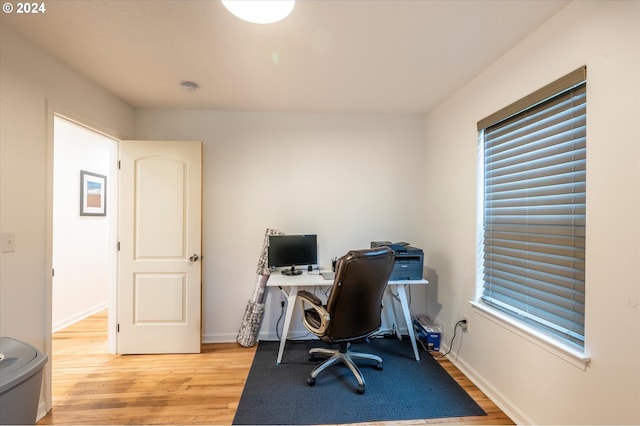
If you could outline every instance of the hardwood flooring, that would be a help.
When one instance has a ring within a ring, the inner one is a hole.
[[[107,353],[107,315],[104,311],[54,334],[52,361],[52,410],[40,421],[39,425],[60,424],[70,425],[75,424],[110,425],[117,424],[137,425],[142,424],[152,425],[231,424],[255,353],[255,348],[245,348],[233,343],[203,345],[202,354],[184,355],[113,355]],[[486,412],[487,416],[418,420],[394,424],[515,424],[445,358],[439,362],[476,401]]]

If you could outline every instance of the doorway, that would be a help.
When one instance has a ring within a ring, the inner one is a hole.
[[[118,233],[122,215],[121,208],[128,205],[120,201],[118,153],[124,144],[132,145],[136,141],[123,141],[58,111],[47,101],[47,235],[45,268],[47,272],[46,301],[47,328],[51,331],[45,342],[45,353],[51,357],[54,327],[60,328],[107,308],[107,353],[114,354],[120,351],[116,336],[118,312],[118,249],[120,245]],[[201,340],[201,228],[202,142],[146,141],[139,147],[149,151],[145,157],[152,160],[138,164],[138,172],[153,171],[142,183],[147,190],[139,192],[145,196],[138,199],[139,207],[151,207],[150,212],[162,211],[159,206],[166,195],[158,199],[157,194],[167,189],[157,177],[178,167],[190,172],[183,174],[185,185],[177,185],[177,175],[170,179],[173,189],[182,188],[190,206],[179,210],[191,214],[170,216],[174,223],[180,216],[185,223],[177,228],[184,230],[183,240],[190,244],[178,244],[182,249],[181,253],[173,255],[187,271],[174,271],[171,279],[160,282],[162,290],[181,289],[182,296],[189,295],[189,303],[178,304],[169,296],[159,308],[153,304],[158,299],[149,279],[136,280],[136,294],[149,297],[137,297],[136,326],[156,322],[150,315],[160,312],[165,329],[175,323],[187,324],[194,332],[179,334],[190,336],[187,340],[176,340],[173,346],[164,346],[153,353],[199,352]],[[82,305],[76,304],[73,313],[61,315],[54,304],[60,299],[82,299],[76,294],[91,288],[94,280],[87,277],[97,269],[102,271],[95,280],[102,282],[99,296]],[[89,195],[88,189],[80,185],[86,172],[99,179],[106,203],[84,211],[83,195]],[[66,272],[60,269],[65,265],[60,256],[70,256],[70,263],[85,273],[81,278],[67,295],[60,297],[56,288]],[[48,364],[43,380],[43,399],[38,413],[47,413],[52,407],[52,361]],[[77,145],[65,148],[56,129],[68,128],[78,132]],[[70,235],[88,232],[83,226],[104,228],[97,247],[91,241]],[[150,235],[152,239],[137,240],[136,247],[156,247],[152,240],[160,233],[148,232],[136,236]],[[103,151],[88,149],[88,153],[81,154],[95,137],[104,147]],[[62,214],[69,215],[67,219],[80,225],[80,231],[72,230],[74,224],[58,226]],[[187,307],[180,315],[176,309],[166,309],[180,305]],[[138,274],[138,278],[158,276],[151,271],[146,271],[148,275]],[[190,346],[186,349],[182,345],[178,351],[175,345],[188,341]],[[59,213],[53,205],[61,204],[66,213]],[[68,173],[70,177],[57,177],[58,170]],[[86,212],[96,213],[96,207],[100,214],[86,216]],[[171,162],[171,167],[156,167]],[[189,160],[180,160],[187,152]],[[158,340],[166,341],[164,333]],[[158,226],[165,225],[156,220]]]
[[[115,284],[115,235],[116,212],[113,199],[115,181],[113,172],[117,147],[116,141],[84,125],[56,114],[53,127],[53,164],[52,287],[52,334],[84,318],[109,308],[112,288]]]

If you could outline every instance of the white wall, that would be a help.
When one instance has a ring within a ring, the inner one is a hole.
[[[50,175],[52,163],[48,150],[48,139],[53,137],[52,121],[47,112],[47,99],[57,110],[73,115],[114,135],[124,137],[133,133],[133,113],[132,109],[77,73],[24,40],[0,21],[0,233],[15,232],[16,252],[0,255],[0,335],[14,337],[47,352],[51,333],[51,312],[46,302],[51,293],[50,260],[51,203],[50,198],[52,190]],[[50,402],[50,362],[46,368],[44,401]]]
[[[111,258],[114,254],[114,247],[109,243],[115,212],[113,198],[109,196],[114,182],[111,178],[111,170],[115,155],[116,141],[67,120],[56,117],[54,127],[54,189],[53,212],[53,265],[55,272],[52,285],[53,293],[52,325],[54,332],[67,326],[108,306],[111,271]],[[108,211],[106,216],[80,216],[80,174],[82,170],[106,176],[106,207]]]
[[[203,192],[204,220],[203,261],[204,275],[204,341],[234,341],[248,300],[252,297],[256,279],[256,268],[266,228],[275,228],[289,234],[302,233],[318,233],[319,262],[329,267],[331,257],[341,255],[351,248],[367,248],[372,240],[404,240],[421,247],[423,243],[423,210],[425,195],[419,188],[424,179],[424,118],[416,116],[323,115],[308,114],[141,110],[136,112],[136,139],[200,140],[204,142],[204,185]],[[275,324],[280,311],[280,297],[268,298],[262,336],[275,337]],[[413,307],[418,312],[424,312],[424,288],[413,292]]]
[[[518,422],[536,424],[640,424],[640,317],[639,298],[640,274],[638,266],[640,247],[640,9],[640,2],[578,1],[572,3],[436,109],[427,118],[426,180],[423,191],[438,208],[427,209],[424,228],[429,265],[437,272],[437,302],[428,309],[441,309],[438,316],[447,326],[446,342],[450,338],[453,324],[465,314],[470,318],[469,331],[463,335],[461,345],[453,344],[457,354],[452,359]],[[585,372],[535,344],[478,314],[468,303],[474,296],[476,288],[476,225],[477,121],[586,63],[588,69],[587,94],[587,155],[586,350],[593,360]]]
[[[578,1],[571,4],[431,113],[427,118],[425,147],[424,118],[400,116],[359,116],[142,110],[135,115],[136,138],[195,139],[205,142],[204,233],[204,331],[206,341],[233,340],[254,285],[256,262],[266,227],[275,227],[289,233],[318,232],[322,262],[354,246],[365,246],[373,239],[407,240],[424,248],[430,277],[428,312],[449,326],[466,314],[471,320],[453,359],[520,423],[589,424],[640,423],[640,318],[638,313],[640,232],[640,105],[640,2]],[[474,297],[476,278],[476,121],[585,63],[588,70],[587,348],[593,362],[585,372],[475,313],[467,302]],[[122,138],[134,136],[134,114],[132,109],[24,40],[0,23],[0,232],[15,232],[17,252],[0,255],[0,335],[14,336],[43,350],[49,333],[47,249],[47,131],[46,100]],[[420,312],[425,295],[414,293],[413,306]],[[358,191],[373,180],[376,190]]]

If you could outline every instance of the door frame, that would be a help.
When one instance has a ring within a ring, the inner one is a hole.
[[[109,234],[109,243],[113,248],[109,257],[109,265],[108,336],[108,352],[115,354],[117,350],[116,330],[117,326],[117,258],[116,248],[117,244],[118,217],[117,192],[118,185],[117,176],[117,162],[119,142],[124,136],[113,130],[92,121],[73,111],[67,110],[47,99],[46,104],[46,205],[45,246],[45,343],[44,350],[49,359],[52,360],[52,343],[53,275],[53,211],[54,189],[53,180],[54,174],[54,129],[56,116],[75,123],[91,131],[102,135],[112,140],[115,145],[115,156],[111,159],[110,172],[110,183],[108,187],[108,212],[111,216]],[[43,393],[45,406],[38,409],[38,418],[52,409],[52,383],[51,366],[52,362],[48,362],[45,367],[43,377]]]

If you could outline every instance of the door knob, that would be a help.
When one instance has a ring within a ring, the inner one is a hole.
[[[199,260],[199,256],[197,254],[193,254],[189,259],[191,262],[195,262]]]

